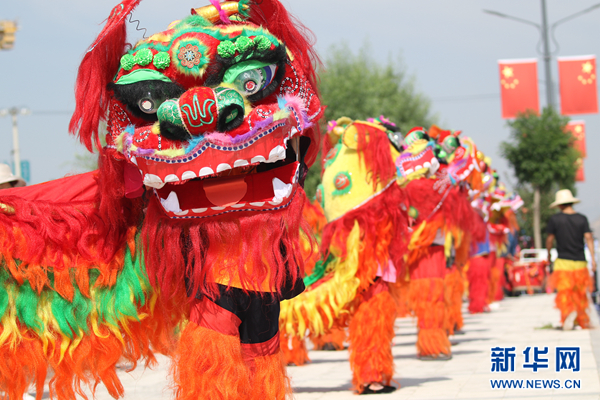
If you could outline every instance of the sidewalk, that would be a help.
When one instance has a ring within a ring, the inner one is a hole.
[[[413,319],[405,318],[396,320],[396,336],[393,343],[393,352],[396,363],[395,379],[402,387],[393,394],[366,397],[380,399],[524,399],[530,400],[571,399],[600,399],[600,382],[598,362],[600,358],[600,329],[564,331],[553,328],[559,326],[559,313],[554,307],[554,295],[543,294],[506,299],[498,303],[499,307],[490,313],[474,315],[465,314],[465,334],[451,337],[453,354],[453,359],[448,361],[418,361],[415,356],[416,327]],[[320,351],[311,351],[309,355],[313,362],[305,366],[288,368],[297,400],[322,399],[359,399],[351,390],[351,377],[347,351],[332,352]],[[119,372],[126,392],[125,399],[154,400],[172,398],[172,393],[167,387],[168,359],[161,357],[159,366],[153,370],[138,369],[130,374]],[[580,380],[581,389],[490,389],[490,379],[533,380]],[[579,372],[567,371],[555,372],[555,346],[581,347],[581,368]],[[492,373],[490,348],[495,347],[510,347],[516,347],[515,372]],[[525,370],[521,366],[525,362],[523,351],[527,346],[540,348],[549,347],[549,367],[536,373],[529,369]],[[112,399],[101,384],[95,396],[98,400]],[[594,312],[592,323],[598,326],[598,317]]]

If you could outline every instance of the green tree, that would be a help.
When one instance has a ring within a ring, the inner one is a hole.
[[[376,117],[383,115],[397,125],[403,134],[415,126],[429,127],[437,121],[436,116],[432,115],[430,101],[427,97],[416,90],[416,77],[408,76],[403,64],[389,61],[385,64],[378,63],[372,58],[368,45],[362,46],[355,55],[346,43],[332,46],[324,59],[324,68],[319,71],[321,101],[327,108],[322,122],[323,132],[327,121],[344,116],[354,119],[363,119]],[[314,197],[316,187],[320,182],[320,163],[316,162],[310,170],[305,182],[305,189],[310,199]]]
[[[559,115],[557,111],[552,108],[545,108],[540,116],[533,112],[522,113],[514,120],[507,123],[511,130],[510,140],[501,144],[501,152],[513,169],[525,199],[528,197],[527,192],[533,193],[533,205],[531,210],[534,242],[536,248],[542,248],[540,215],[541,197],[547,198],[557,188],[566,188],[574,190],[576,163],[579,153],[572,147],[573,141],[572,135],[564,130],[570,118]]]

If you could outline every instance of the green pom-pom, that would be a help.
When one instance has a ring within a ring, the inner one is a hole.
[[[169,67],[171,60],[169,53],[165,52],[158,52],[154,57],[153,62],[154,66],[158,69],[164,69],[168,67]]]
[[[153,56],[151,50],[146,48],[147,49],[142,49],[136,52],[134,59],[135,63],[141,66],[145,66],[152,62]]]
[[[220,43],[217,48],[218,55],[224,58],[230,58],[234,56],[236,51],[236,45],[231,41],[227,40]]]
[[[123,69],[128,71],[132,69],[135,64],[134,58],[131,54],[126,54],[121,57],[120,64]]]
[[[272,44],[271,42],[266,36],[262,35],[259,35],[254,38],[254,42],[256,45],[258,50],[261,51],[269,50]]]
[[[240,54],[244,53],[250,49],[252,48],[253,44],[252,40],[247,37],[243,36],[240,36],[235,42],[236,47]]]

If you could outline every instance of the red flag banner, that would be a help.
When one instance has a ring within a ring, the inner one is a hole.
[[[539,114],[538,80],[537,73],[537,59],[515,59],[513,60],[499,60],[500,81],[501,87],[502,119],[515,118],[518,113],[532,110]]]
[[[571,133],[575,140],[573,146],[576,149],[580,152],[582,158],[587,157],[586,148],[586,142],[585,121],[581,120],[572,120],[566,126],[565,130]]]
[[[589,56],[565,57],[558,57],[558,64],[560,85],[561,107],[561,113],[564,115],[598,113],[598,103],[596,73],[596,62],[594,54]]]
[[[583,182],[585,181],[584,168],[584,162],[583,158],[579,158],[577,161],[578,168],[576,173],[575,180],[577,182]]]

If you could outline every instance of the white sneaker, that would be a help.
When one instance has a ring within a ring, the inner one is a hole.
[[[576,311],[572,311],[565,319],[563,323],[562,329],[566,331],[569,330],[573,330],[576,317],[577,317],[577,313]]]

